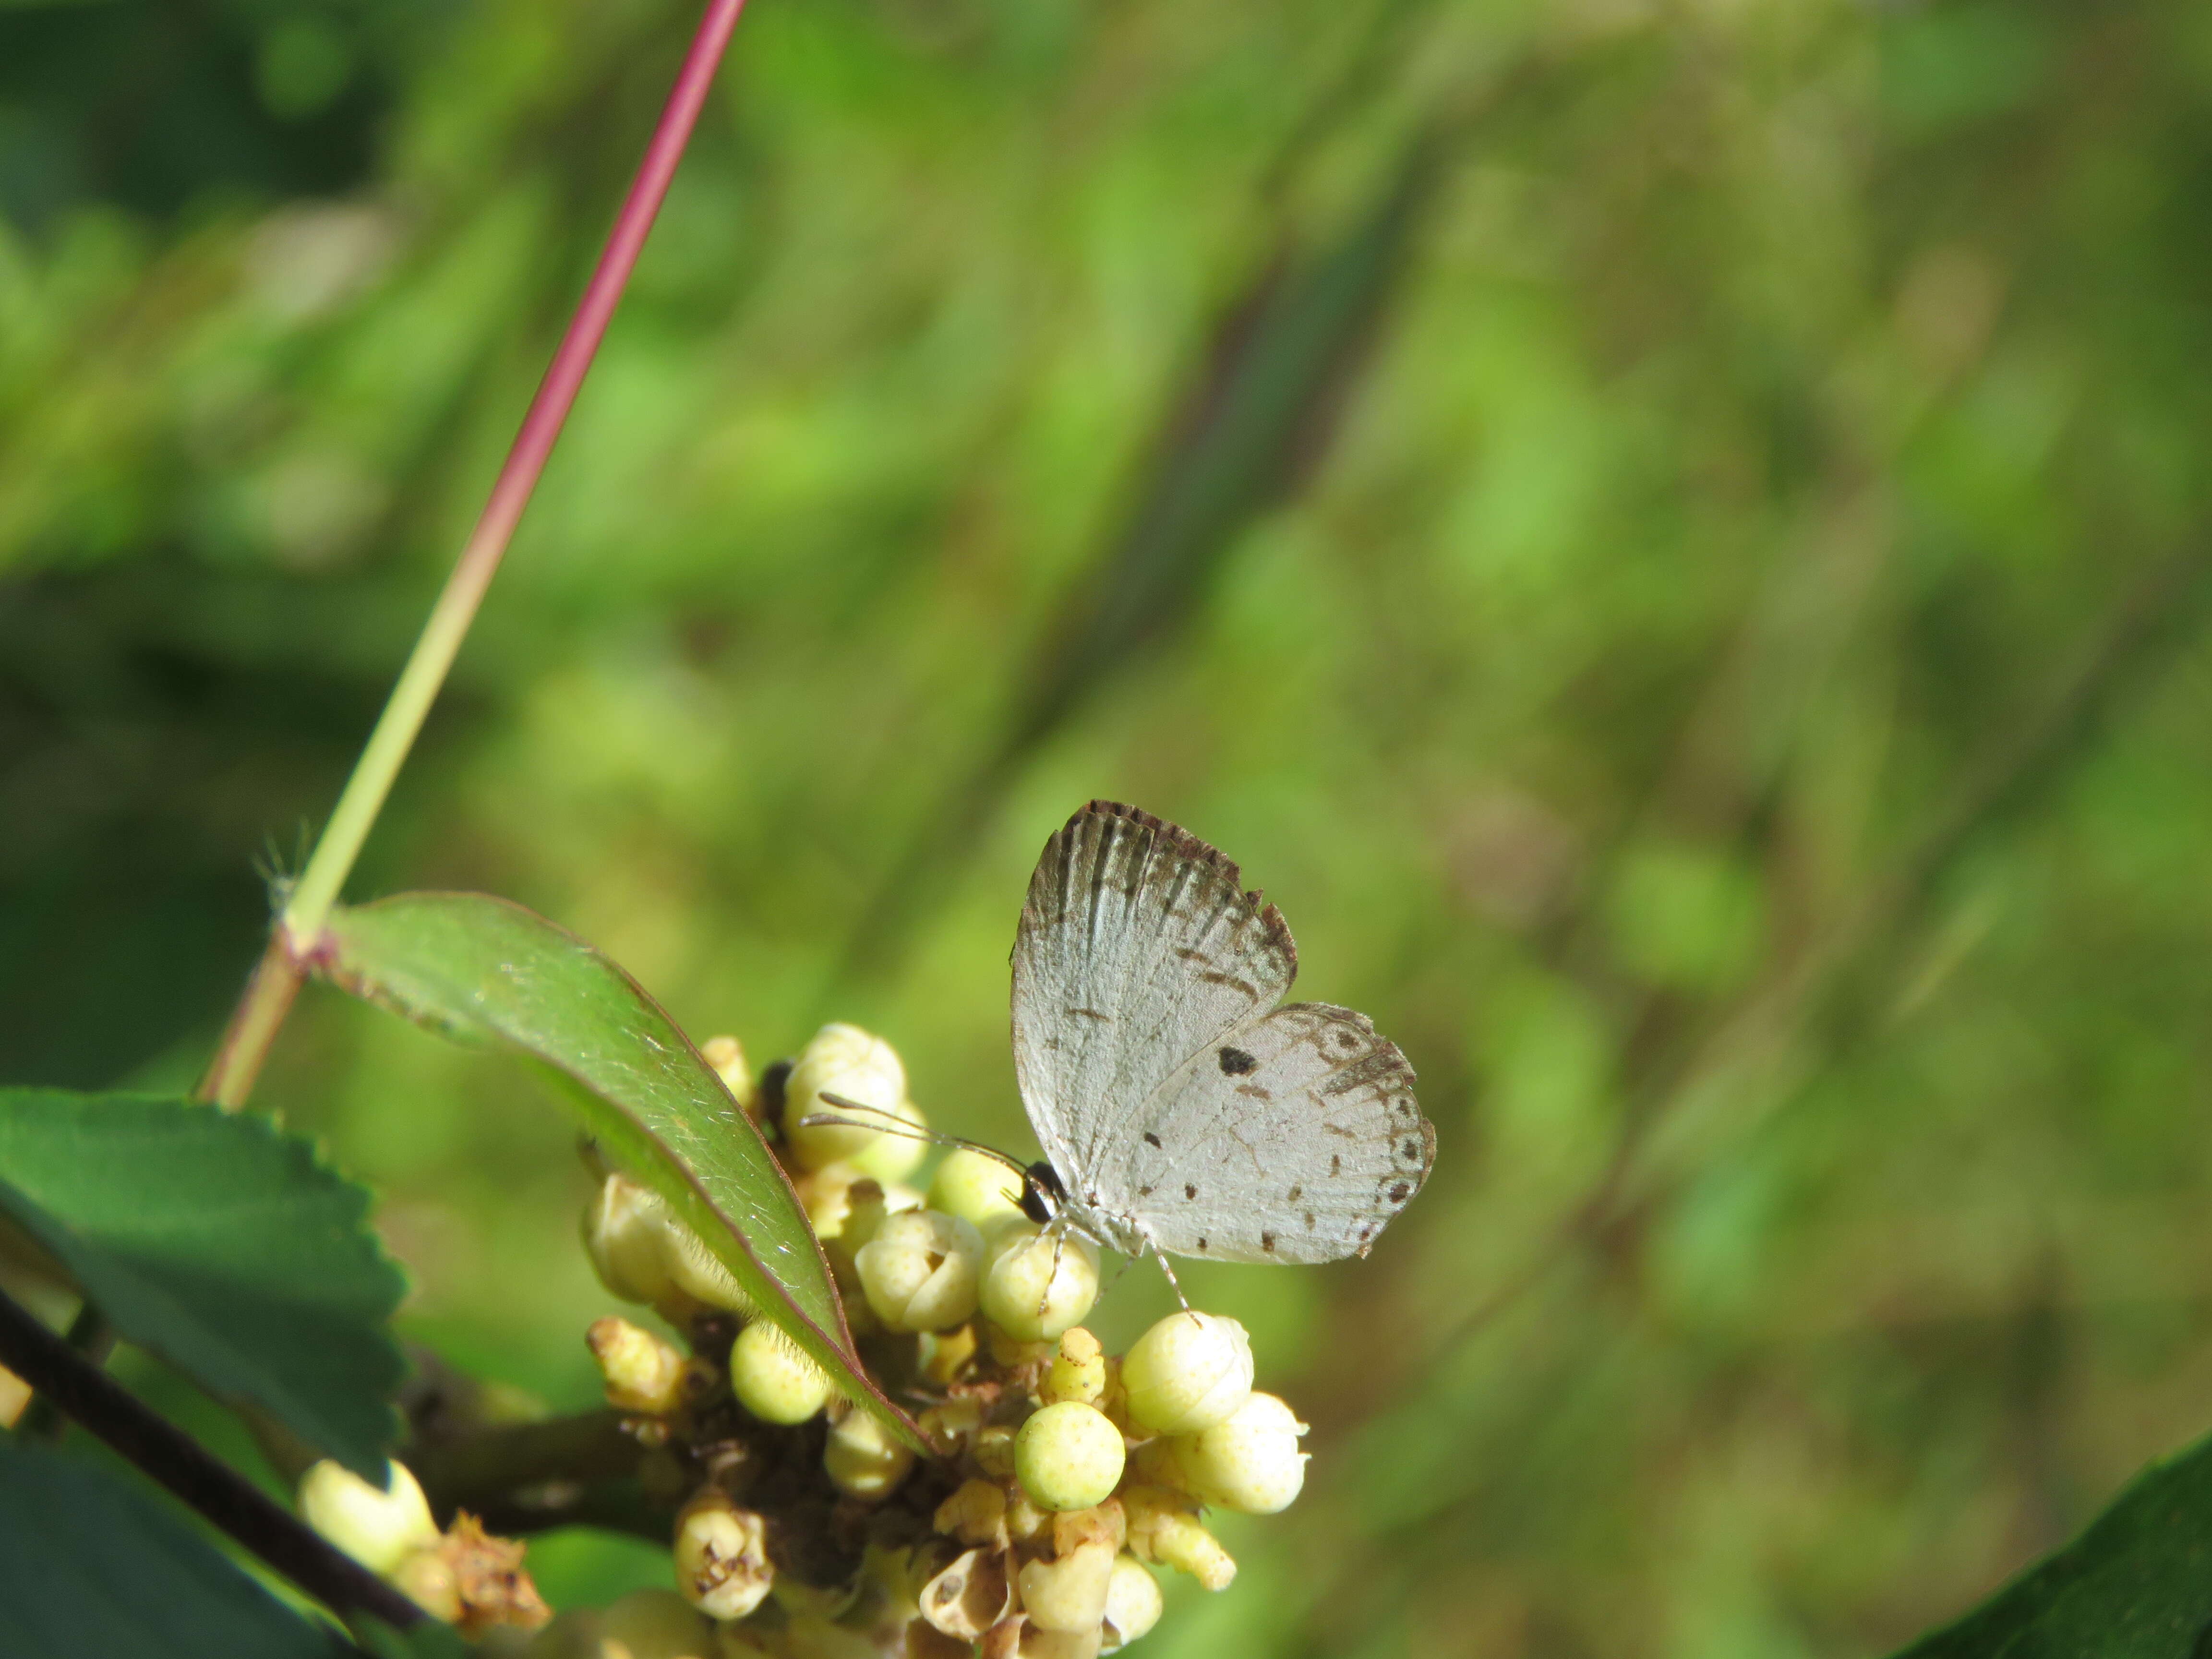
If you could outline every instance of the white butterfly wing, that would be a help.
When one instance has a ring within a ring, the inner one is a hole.
[[[1129,1148],[1155,1097],[1189,1059],[1279,1001],[1296,975],[1296,947],[1278,912],[1243,890],[1237,865],[1197,837],[1128,805],[1094,800],[1049,840],[1031,880],[1012,954],[1012,1036],[1018,1080],[1036,1133],[1073,1198],[1100,1211],[1127,1212]]]
[[[1420,1188],[1433,1162],[1434,1133],[1417,1106],[1413,1069],[1362,1013],[1328,1004],[1295,1004],[1276,1009],[1233,1030],[1188,1060],[1155,1103],[1136,1136],[1127,1175],[1139,1223],[1160,1248],[1171,1253],[1235,1261],[1314,1263],[1365,1253],[1372,1240]]]

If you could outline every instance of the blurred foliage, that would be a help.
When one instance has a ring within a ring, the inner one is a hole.
[[[1228,1530],[1245,1573],[1225,1596],[1184,1598],[1148,1645],[1169,1655],[1875,1655],[1966,1606],[2212,1418],[2204,1007],[2212,990],[2204,434],[2212,431],[2212,12],[2185,4],[1742,4],[758,0],[578,413],[357,887],[471,886],[514,896],[606,948],[698,1036],[730,1029],[765,1059],[842,1015],[897,1042],[936,1121],[1023,1147],[1005,1040],[1006,948],[1037,846],[1089,794],[1133,799],[1229,848],[1290,915],[1314,995],[1367,1008],[1420,1066],[1440,1155],[1429,1191],[1369,1261],[1304,1272],[1193,1267],[1195,1294],[1254,1326],[1262,1369],[1316,1424],[1309,1496],[1273,1523]],[[263,871],[295,864],[477,506],[647,131],[694,17],[657,1],[6,0],[0,52],[0,1077],[88,1086],[188,1081],[256,949]],[[518,1073],[314,994],[295,1015],[262,1095],[382,1190],[381,1226],[418,1280],[410,1326],[465,1364],[568,1406],[591,1394],[581,1328],[605,1305],[572,1242],[584,1184],[562,1123]],[[564,1540],[555,1597],[632,1581],[637,1558]],[[1107,1307],[1132,1326],[1165,1295],[1145,1269]]]

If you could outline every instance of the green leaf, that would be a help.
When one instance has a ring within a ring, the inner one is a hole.
[[[903,1441],[921,1449],[918,1431],[868,1377],[857,1358],[822,1249],[784,1173],[754,1126],[685,1036],[644,990],[599,951],[523,907],[478,894],[409,894],[337,912],[315,951],[317,969],[339,986],[457,1038],[501,1042],[547,1064],[572,1086],[560,1091],[611,1158],[669,1202],[765,1313]]]
[[[2212,1437],[2147,1470],[2074,1542],[2032,1569],[1966,1617],[1913,1644],[1896,1659],[2193,1659],[2212,1643]]]
[[[354,1650],[334,1634],[287,1607],[191,1529],[179,1516],[104,1469],[46,1448],[0,1434],[0,1647],[10,1659],[88,1659],[88,1656],[131,1656],[137,1659],[333,1659]]]
[[[324,1166],[309,1141],[284,1133],[267,1118],[166,1097],[0,1090],[0,1207],[48,1249],[119,1333],[185,1372],[221,1399],[258,1406],[313,1445],[380,1482],[399,1425],[391,1401],[405,1365],[386,1327],[406,1286],[368,1224],[369,1194]]]

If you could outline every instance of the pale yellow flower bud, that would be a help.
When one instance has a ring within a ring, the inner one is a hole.
[[[1040,1403],[1050,1404],[1068,1399],[1095,1407],[1101,1405],[1106,1389],[1107,1365],[1102,1346],[1095,1335],[1079,1326],[1064,1332],[1039,1389]]]
[[[678,1591],[690,1604],[716,1620],[740,1619],[753,1612],[767,1596],[775,1579],[766,1549],[764,1524],[759,1514],[738,1508],[727,1496],[711,1486],[694,1498],[678,1517],[673,1553]]]
[[[777,1328],[765,1320],[757,1320],[741,1328],[732,1345],[728,1367],[732,1392],[748,1412],[763,1422],[789,1425],[809,1420],[828,1403],[832,1392],[830,1378]]]
[[[1142,1638],[1157,1624],[1164,1607],[1163,1594],[1154,1576],[1132,1555],[1123,1553],[1115,1559],[1109,1579],[1103,1619],[1104,1651],[1113,1651]]]
[[[711,1037],[701,1045],[700,1052],[741,1109],[757,1121],[760,1112],[758,1091],[740,1042],[733,1036],[723,1035]]]
[[[717,1659],[717,1644],[711,1622],[679,1595],[671,1590],[651,1588],[633,1591],[616,1600],[599,1614],[599,1646],[590,1650],[593,1659]]]
[[[1300,1492],[1308,1455],[1299,1449],[1297,1438],[1307,1431],[1289,1407],[1278,1397],[1255,1391],[1225,1420],[1188,1437],[1176,1437],[1168,1443],[1182,1485],[1205,1502],[1251,1514],[1271,1514],[1286,1508]]]
[[[604,1377],[607,1402],[618,1411],[661,1415],[672,1413],[683,1400],[687,1364],[684,1356],[668,1341],[629,1322],[612,1316],[596,1320],[587,1331],[586,1340]]]
[[[979,1346],[972,1322],[926,1339],[920,1367],[924,1378],[941,1389],[958,1379],[974,1358]]]
[[[826,1092],[920,1125],[922,1115],[906,1098],[907,1081],[902,1066],[890,1044],[853,1025],[835,1023],[823,1026],[798,1057],[785,1084],[784,1134],[794,1162],[805,1170],[818,1170],[835,1162],[847,1162],[879,1181],[897,1180],[915,1167],[927,1149],[921,1141],[843,1124],[805,1124],[811,1114],[831,1113],[865,1121],[869,1114],[848,1112],[822,1097]]]
[[[457,1574],[445,1554],[434,1548],[416,1550],[402,1559],[385,1576],[392,1585],[433,1617],[447,1624],[458,1624],[466,1613]]]
[[[1022,1604],[1033,1623],[1046,1630],[1076,1632],[1096,1629],[1103,1621],[1115,1553],[1112,1544],[1101,1540],[1083,1545],[1054,1560],[1030,1562],[1021,1567],[1018,1577]]]
[[[1099,1285],[1097,1250],[1086,1241],[1065,1234],[1048,1237],[1032,1223],[1003,1224],[986,1248],[981,1300],[984,1315],[1006,1334],[1022,1341],[1053,1340],[1082,1320],[1097,1299]]]
[[[1238,1322],[1218,1316],[1179,1312],[1162,1319],[1143,1334],[1123,1358],[1121,1374],[1132,1419],[1142,1427],[1164,1434],[1190,1434],[1226,1419],[1249,1396],[1255,1368],[1248,1335]]]
[[[1043,1407],[1026,1421],[1017,1434],[1014,1447],[1015,1472],[1022,1487],[1042,1510],[1060,1511],[1091,1509],[1111,1495],[1121,1477],[1126,1462],[1126,1449],[1121,1432],[1095,1408],[1073,1401]]]
[[[673,1223],[665,1205],[655,1194],[625,1175],[608,1174],[586,1207],[580,1226],[587,1255],[603,1285],[617,1298],[665,1309],[684,1299],[671,1275],[665,1235]]]
[[[915,1455],[910,1449],[893,1437],[880,1422],[869,1414],[854,1409],[831,1429],[823,1453],[824,1468],[834,1485],[850,1496],[873,1500],[886,1497],[901,1484],[914,1464]]]
[[[418,1482],[403,1464],[387,1462],[387,1488],[380,1491],[335,1461],[325,1459],[313,1464],[300,1483],[297,1504],[301,1516],[315,1532],[376,1574],[388,1574],[411,1553],[436,1546],[441,1535]]]
[[[1237,1570],[1232,1559],[1193,1514],[1193,1500],[1181,1493],[1154,1486],[1132,1486],[1120,1493],[1127,1518],[1127,1547],[1141,1560],[1157,1562],[1191,1574],[1208,1590],[1218,1591],[1232,1582]]]
[[[930,1207],[961,1217],[974,1224],[987,1238],[1000,1224],[1024,1218],[1019,1203],[1023,1190],[1023,1177],[1004,1162],[963,1146],[951,1151],[939,1165],[930,1188]]]
[[[870,1308],[889,1328],[907,1332],[939,1331],[963,1322],[975,1312],[983,1243],[974,1225],[956,1217],[927,1210],[888,1216],[876,1229],[872,1237],[856,1252],[854,1260]]]

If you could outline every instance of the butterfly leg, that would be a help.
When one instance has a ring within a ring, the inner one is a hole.
[[[1041,1322],[1048,1316],[1048,1306],[1053,1288],[1056,1285],[1069,1225],[1063,1212],[1048,1222],[1044,1231],[1053,1238],[1053,1255],[1051,1269],[1040,1296],[1037,1312]]]
[[[1170,1263],[1167,1253],[1162,1250],[1148,1232],[1143,1235],[1145,1248],[1158,1262],[1182,1311],[1188,1315],[1192,1310]]]

